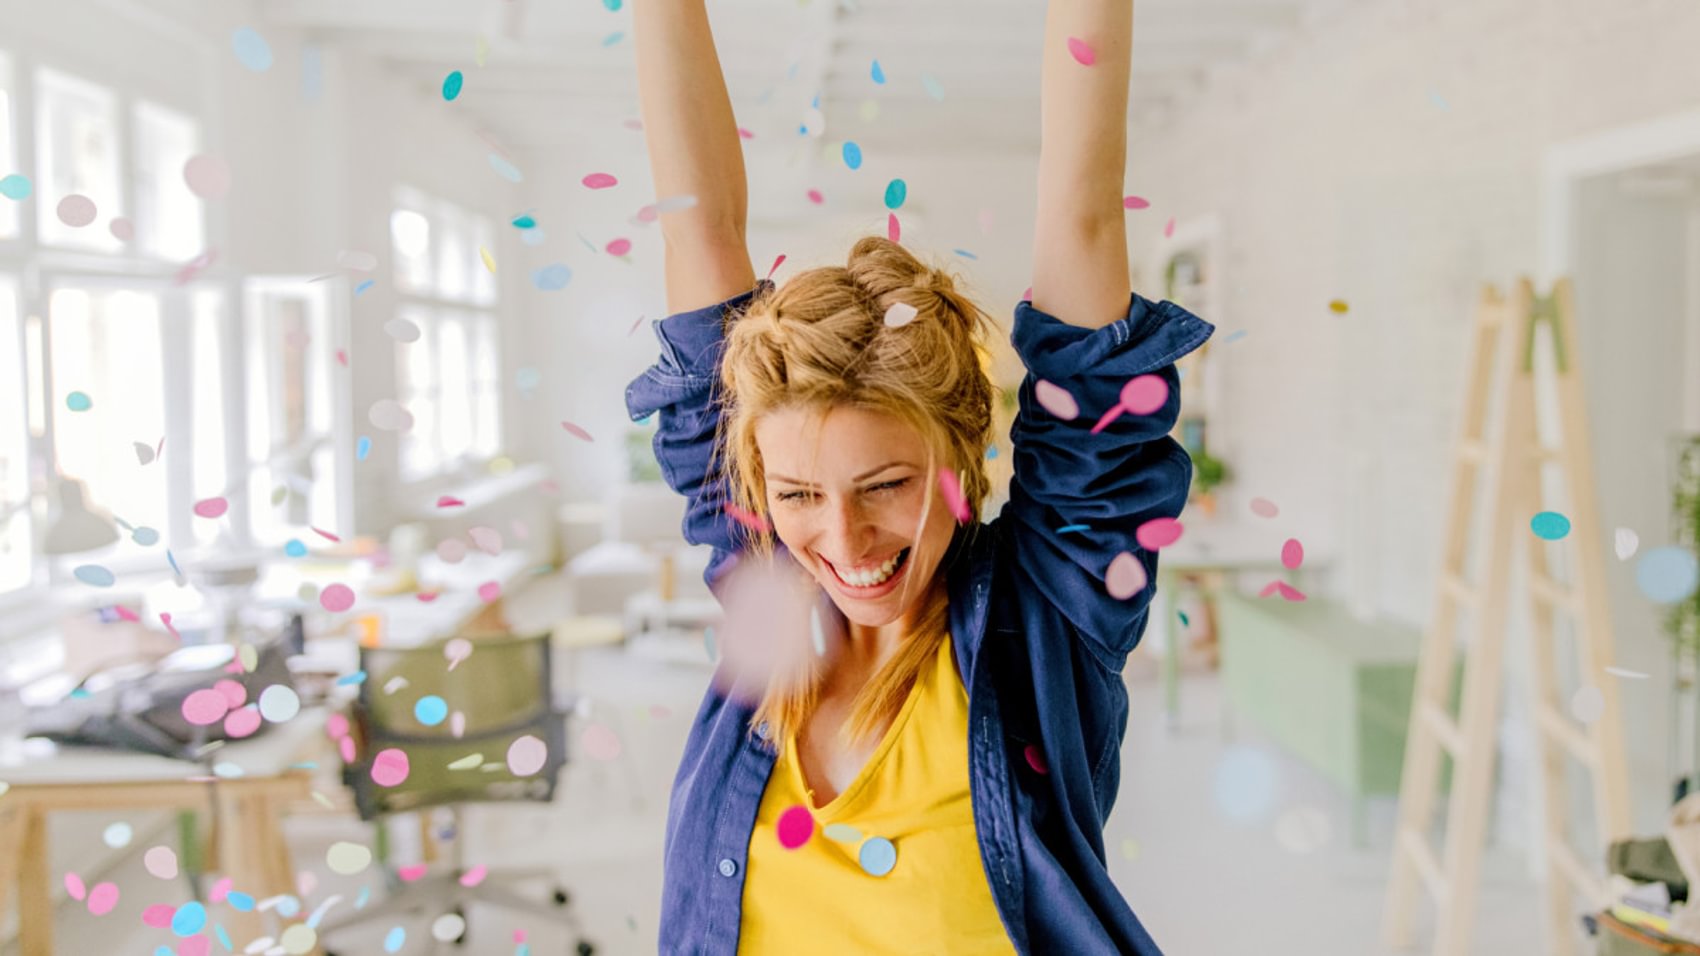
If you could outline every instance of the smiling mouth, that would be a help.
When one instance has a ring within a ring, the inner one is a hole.
[[[906,547],[900,550],[886,565],[882,565],[870,572],[852,573],[848,577],[823,556],[822,561],[830,568],[834,576],[843,587],[852,590],[873,590],[886,584],[897,577],[906,567],[911,549]]]

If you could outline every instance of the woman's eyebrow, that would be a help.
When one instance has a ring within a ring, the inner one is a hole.
[[[914,467],[907,461],[893,461],[882,465],[853,478],[852,482],[859,482],[865,480],[891,468],[901,466],[907,466]],[[810,483],[801,481],[774,473],[769,472],[765,475],[771,481],[776,481],[806,487],[815,487]]]

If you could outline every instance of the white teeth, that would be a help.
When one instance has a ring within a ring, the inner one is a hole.
[[[875,570],[865,571],[838,571],[840,578],[851,585],[859,587],[870,587],[882,583],[890,577],[894,571],[902,552],[891,557]]]

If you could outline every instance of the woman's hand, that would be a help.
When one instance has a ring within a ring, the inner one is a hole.
[[[712,305],[751,289],[756,281],[745,242],[747,186],[740,140],[714,44],[703,0],[634,0],[633,13],[641,111],[657,198],[695,196],[695,205],[661,214],[661,226],[665,244],[665,276],[668,312],[675,313]]]
[[[1091,328],[1103,327],[1127,315],[1131,290],[1121,196],[1125,172],[1133,0],[1049,0],[1042,72],[1042,129],[1033,282],[1033,306],[1069,324]]]

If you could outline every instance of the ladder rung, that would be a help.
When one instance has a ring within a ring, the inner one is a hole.
[[[1554,606],[1562,608],[1580,617],[1580,596],[1571,586],[1561,584],[1545,574],[1532,572],[1529,576],[1529,583],[1531,591],[1536,598]]]
[[[1419,832],[1413,829],[1407,828],[1400,832],[1400,842],[1433,899],[1438,903],[1443,902],[1447,894],[1447,884],[1442,875],[1439,864],[1429,845]]]
[[[1474,607],[1478,602],[1479,596],[1476,590],[1460,576],[1449,572],[1444,574],[1443,586],[1448,594],[1459,604]]]
[[[1436,704],[1431,701],[1424,701],[1419,704],[1419,713],[1422,720],[1435,735],[1455,761],[1461,758],[1466,747],[1457,723]]]
[[[1530,446],[1529,451],[1530,457],[1540,462],[1555,461],[1559,459],[1563,451],[1561,447],[1554,447],[1535,443]]]
[[[1466,439],[1459,443],[1457,453],[1460,458],[1472,462],[1480,462],[1485,454],[1485,443],[1480,439]]]
[[[1538,725],[1575,757],[1595,772],[1599,772],[1597,751],[1589,737],[1579,730],[1565,717],[1549,704],[1543,703],[1537,707]]]
[[[1549,839],[1546,843],[1546,850],[1550,858],[1578,892],[1593,900],[1599,896],[1601,888],[1601,880],[1586,868],[1569,845],[1558,839]]]

